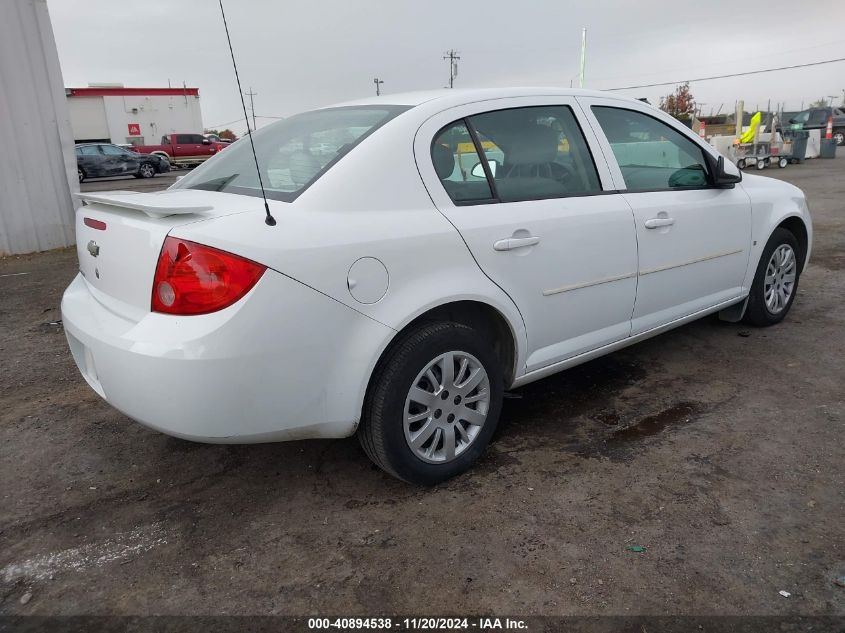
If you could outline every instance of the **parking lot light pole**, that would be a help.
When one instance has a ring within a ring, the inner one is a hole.
[[[374,81],[376,88],[376,96],[380,96],[380,86],[385,82],[376,77],[375,79],[374,77]]]

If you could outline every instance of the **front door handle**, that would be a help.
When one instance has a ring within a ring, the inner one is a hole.
[[[493,245],[495,251],[507,251],[516,249],[521,247],[534,246],[540,242],[540,238],[535,236],[530,236],[526,237],[512,237],[496,241]]]
[[[659,217],[646,220],[644,224],[646,229],[654,229],[673,225],[675,221],[674,218],[664,217]]]

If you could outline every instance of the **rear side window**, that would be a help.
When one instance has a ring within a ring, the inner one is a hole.
[[[644,113],[615,107],[593,106],[592,110],[608,140],[621,171],[627,190],[659,190],[683,188],[699,188],[708,186],[708,174],[702,148],[674,128]]]
[[[111,156],[121,156],[125,154],[124,150],[115,146],[111,145],[102,145],[101,147],[103,154]]]
[[[455,202],[490,201],[493,197],[487,178],[482,167],[472,138],[463,120],[451,124],[439,132],[432,145],[431,151],[434,168],[450,198]]]
[[[265,190],[269,198],[290,202],[317,180],[333,165],[370,134],[399,114],[407,110],[409,106],[380,105],[331,108],[303,113],[264,127],[254,133],[255,148]],[[233,145],[183,178],[176,187],[228,192],[261,197],[261,191],[250,144],[245,141]]]
[[[443,185],[455,203],[464,203],[488,201],[514,202],[588,194],[601,191],[598,175],[586,141],[570,108],[566,106],[535,106],[486,112],[454,123],[441,130],[432,145],[432,160]],[[484,163],[480,160],[479,151],[484,155]]]

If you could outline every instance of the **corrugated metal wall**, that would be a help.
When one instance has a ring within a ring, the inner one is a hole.
[[[45,0],[0,0],[0,135],[0,254],[33,252],[71,245],[74,241],[74,203],[72,192],[78,191],[73,143],[58,56]]]

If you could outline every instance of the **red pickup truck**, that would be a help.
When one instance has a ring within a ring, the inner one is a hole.
[[[225,148],[227,144],[208,140],[201,134],[174,133],[162,136],[160,145],[141,145],[131,148],[136,152],[143,154],[156,154],[166,157],[171,164],[177,166],[196,166]]]

